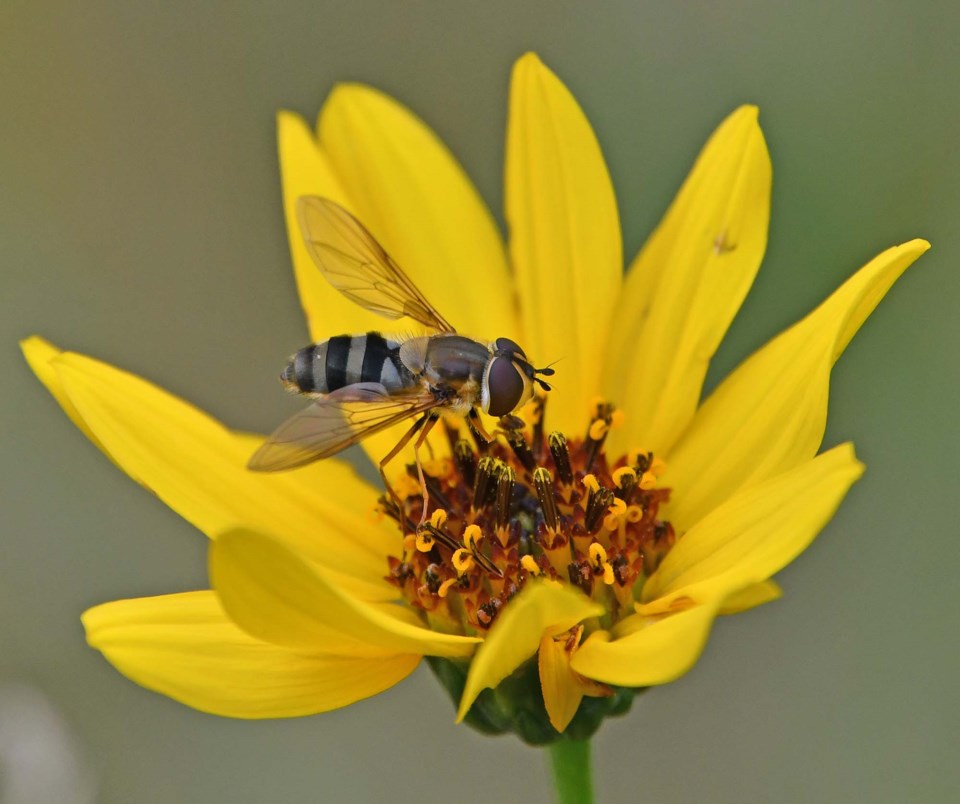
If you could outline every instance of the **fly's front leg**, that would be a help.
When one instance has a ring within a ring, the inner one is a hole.
[[[476,408],[472,407],[467,415],[467,424],[477,442],[478,449],[485,451],[487,445],[491,443],[495,440],[494,436],[488,433],[484,427],[480,416]]]

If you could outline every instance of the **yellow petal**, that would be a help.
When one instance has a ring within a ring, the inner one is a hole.
[[[728,117],[711,136],[668,212],[630,268],[614,317],[605,375],[604,395],[627,408],[624,428],[612,434],[614,447],[628,449],[642,443],[646,448],[662,454],[672,446],[695,412],[709,362],[754,280],[767,244],[772,166],[754,106],[743,106]]]
[[[510,253],[516,276],[526,336],[525,349],[538,366],[558,359],[556,387],[549,404],[550,428],[577,433],[585,426],[590,400],[599,392],[599,352],[606,342],[608,323],[621,285],[622,253],[618,213],[612,184],[596,137],[578,104],[560,80],[531,53],[517,61],[512,75],[506,155],[506,215],[510,232]]]
[[[925,241],[915,240],[882,253],[853,276],[812,313],[751,356],[722,383],[698,411],[682,439],[668,457],[661,484],[674,489],[673,501],[665,513],[681,533],[737,490],[791,468],[815,455],[824,433],[831,368],[850,340],[898,277],[930,246]]]
[[[356,594],[382,600],[396,597],[395,591],[381,579],[387,570],[386,555],[398,547],[395,531],[386,523],[377,526],[369,515],[377,494],[349,466],[333,461],[320,462],[300,471],[270,474],[248,472],[246,462],[261,440],[232,432],[206,414],[138,377],[88,357],[67,351],[53,361],[63,389],[85,422],[120,467],[211,538],[232,527],[243,526],[275,533],[304,555],[326,567]]]
[[[584,688],[577,675],[570,669],[570,655],[566,649],[565,640],[555,640],[551,634],[544,634],[540,642],[538,654],[538,666],[542,692],[546,710],[551,724],[557,732],[563,733],[576,713],[584,694]]]
[[[110,455],[84,421],[64,391],[52,361],[62,353],[60,349],[39,336],[32,336],[20,342],[21,349],[29,366],[75,425],[99,448],[112,460]]]
[[[306,248],[299,226],[296,211],[297,198],[306,195],[327,197],[356,213],[347,192],[334,172],[327,153],[322,149],[306,122],[296,114],[282,111],[277,118],[277,130],[284,208],[289,244],[298,290],[312,339],[318,341],[337,335],[358,333],[383,328],[384,319],[362,309],[333,288],[317,268]]]
[[[781,588],[775,581],[768,580],[753,584],[728,596],[724,601],[719,611],[720,615],[727,615],[741,613],[769,602],[779,599],[783,593]]]
[[[689,670],[701,654],[720,602],[715,601],[708,604],[700,605],[660,618],[635,615],[622,622],[624,636],[612,641],[609,632],[596,632],[582,644],[571,660],[572,669],[583,676],[610,684],[635,687],[642,687],[667,683],[679,677]]]
[[[549,582],[530,583],[504,608],[472,660],[458,711],[457,722],[462,721],[479,694],[486,688],[493,688],[535,653],[545,633],[551,635],[564,631],[588,617],[597,616],[603,612],[603,607],[592,601],[576,589]]]
[[[732,593],[769,578],[806,549],[836,510],[849,488],[862,474],[864,467],[855,457],[852,445],[843,444],[791,470],[738,493],[699,522],[680,538],[644,586],[642,595],[643,613],[666,610],[678,599],[690,599],[699,603],[713,600],[721,603]]]
[[[406,107],[373,88],[356,84],[338,85],[323,107],[318,124],[319,138],[359,217],[441,314],[463,333],[490,340],[500,336],[519,337],[503,243],[490,213],[458,162],[434,133]]]
[[[211,545],[209,559],[211,582],[229,616],[251,635],[292,649],[355,653],[366,652],[361,646],[371,646],[382,651],[451,657],[470,656],[480,639],[433,632],[423,626],[412,612],[397,605],[376,605],[356,599],[329,580],[324,572],[311,565],[277,541],[251,531],[235,530],[224,534]]]
[[[213,593],[205,591],[107,603],[88,610],[82,617],[89,644],[102,652],[114,667],[134,682],[205,712],[236,718],[270,718],[303,716],[338,708],[386,690],[410,674],[421,658],[414,654],[384,654],[374,658],[326,655],[319,651],[311,655],[298,654],[252,638],[227,619]]]

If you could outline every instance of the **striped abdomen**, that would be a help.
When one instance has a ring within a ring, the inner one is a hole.
[[[361,335],[351,336],[339,336],[301,349],[294,355],[281,375],[281,380],[287,388],[304,394],[329,393],[345,386],[362,382],[383,384],[390,393],[409,387],[413,380],[412,374],[401,364],[399,357],[400,342],[387,339],[375,331]]]

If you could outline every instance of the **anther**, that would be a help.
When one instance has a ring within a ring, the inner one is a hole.
[[[628,463],[633,466],[640,476],[649,469],[654,459],[653,453],[644,449],[632,450],[628,455]]]
[[[583,446],[585,457],[585,470],[590,472],[596,459],[602,448],[611,424],[615,407],[610,404],[600,402],[595,405],[596,413],[589,426],[586,439]]]
[[[434,511],[429,520],[431,525],[435,528],[441,528],[446,521],[448,517],[446,510],[439,508]]]
[[[477,457],[469,441],[465,439],[461,439],[456,442],[453,450],[454,460],[460,475],[463,480],[465,485],[469,488],[474,487],[477,465]]]
[[[522,430],[506,430],[505,435],[506,439],[518,460],[528,472],[532,472],[536,466],[536,461]]]
[[[598,530],[602,520],[607,510],[613,501],[614,495],[611,490],[601,486],[597,491],[591,491],[588,500],[584,520],[584,528],[588,534],[593,534]]]
[[[559,531],[560,522],[555,497],[553,479],[548,469],[544,467],[539,467],[532,473],[537,495],[547,528],[554,533]]]
[[[484,456],[478,462],[476,468],[476,473],[474,485],[473,506],[474,510],[479,510],[484,507],[491,490],[491,483],[494,478],[494,474],[496,467],[496,460],[488,456]]]
[[[496,516],[496,523],[498,528],[506,528],[510,522],[510,515],[512,504],[512,499],[514,484],[516,480],[516,473],[512,467],[508,466],[504,466],[499,475],[497,489]]]
[[[534,398],[532,409],[532,451],[538,462],[543,455],[544,443],[544,432],[545,410],[547,399],[546,394],[537,394]]]
[[[556,431],[549,434],[548,438],[549,448],[554,461],[558,477],[561,483],[568,485],[573,483],[574,478],[571,466],[570,457],[566,438],[561,432]]]

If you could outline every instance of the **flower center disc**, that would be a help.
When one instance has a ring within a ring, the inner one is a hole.
[[[644,580],[655,570],[676,540],[671,524],[658,518],[659,505],[669,499],[669,489],[656,487],[664,464],[650,452],[636,450],[610,463],[603,448],[609,428],[617,425],[622,415],[607,403],[597,403],[583,438],[569,438],[557,431],[545,435],[543,427],[544,398],[535,400],[532,428],[502,430],[490,445],[475,433],[473,443],[448,426],[452,457],[423,463],[430,516],[420,528],[424,500],[414,464],[395,487],[402,509],[385,496],[380,501],[384,511],[400,523],[404,535],[403,559],[389,558],[389,581],[398,587],[410,605],[427,613],[434,626],[468,635],[486,631],[528,578],[541,576],[572,584],[605,606],[607,626],[634,612],[633,604]]]

